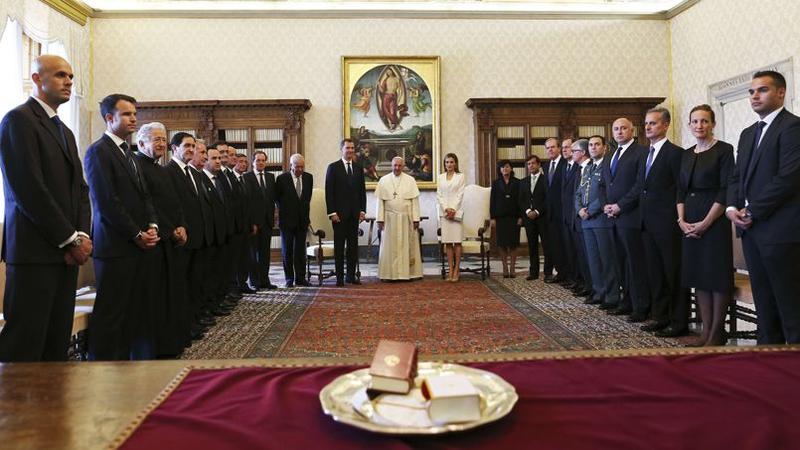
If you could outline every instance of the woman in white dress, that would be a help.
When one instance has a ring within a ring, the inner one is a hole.
[[[446,250],[447,259],[449,268],[449,276],[448,281],[455,282],[459,280],[462,249],[461,243],[463,238],[462,223],[463,214],[462,203],[465,187],[465,175],[459,172],[457,155],[448,152],[445,156],[443,164],[445,172],[438,177],[437,197],[439,206],[439,220],[441,231],[441,240]]]

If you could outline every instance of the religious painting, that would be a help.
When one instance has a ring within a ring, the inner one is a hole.
[[[354,139],[357,159],[364,168],[368,189],[374,189],[380,177],[392,172],[392,159],[399,156],[405,161],[405,172],[415,178],[420,189],[435,189],[437,175],[440,170],[440,57],[352,57],[346,56],[342,58],[343,80],[343,136]]]

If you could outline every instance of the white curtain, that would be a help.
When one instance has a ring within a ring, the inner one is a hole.
[[[0,61],[4,61],[0,68],[0,117],[4,116],[10,110],[21,103],[23,101],[22,62],[21,29],[16,21],[9,19],[4,24],[4,30],[0,38]]]

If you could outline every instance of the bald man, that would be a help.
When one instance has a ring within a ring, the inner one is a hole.
[[[92,243],[87,234],[90,230],[90,210],[88,193],[74,135],[57,117],[58,106],[68,101],[71,94],[73,71],[68,62],[58,56],[42,55],[34,61],[31,78],[34,86],[31,99],[7,113],[0,125],[0,162],[6,185],[2,257],[7,263],[3,312],[6,323],[0,334],[0,361],[66,361],[72,326],[78,268],[88,260],[92,251]]]

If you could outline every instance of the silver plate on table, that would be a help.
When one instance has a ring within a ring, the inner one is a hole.
[[[497,420],[507,415],[512,409],[518,398],[514,387],[498,376],[490,372],[454,364],[434,362],[421,362],[418,366],[418,374],[415,385],[417,390],[422,379],[428,376],[456,374],[466,376],[481,395],[481,416],[479,420],[468,422],[419,426],[399,424],[380,416],[375,408],[379,399],[367,399],[366,392],[371,380],[368,369],[360,369],[337,378],[322,389],[320,393],[320,400],[323,411],[337,421],[370,431],[389,434],[438,434],[465,430],[477,427]]]

